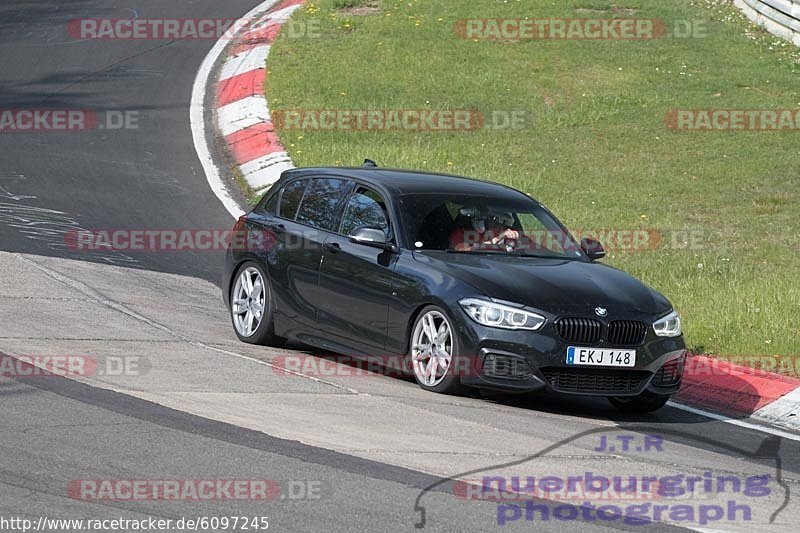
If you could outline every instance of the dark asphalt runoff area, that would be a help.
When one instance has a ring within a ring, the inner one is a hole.
[[[67,31],[69,21],[85,18],[239,18],[256,4],[251,0],[201,1],[174,1],[152,0],[111,2],[96,0],[5,1],[0,4],[0,109],[86,110],[96,112],[99,118],[133,112],[138,119],[135,129],[96,129],[89,131],[14,132],[0,134],[0,207],[0,250],[92,260],[201,277],[218,283],[221,254],[212,252],[106,253],[77,253],[65,245],[64,231],[77,228],[97,230],[126,229],[231,229],[233,221],[208,186],[193,146],[189,123],[189,102],[195,74],[214,40],[76,40]]]
[[[466,501],[453,497],[453,481],[436,470],[436,463],[459,464],[457,445],[469,449],[471,441],[515,433],[547,446],[573,447],[548,463],[549,468],[593,461],[590,447],[572,437],[602,428],[637,436],[659,433],[681,450],[641,461],[656,471],[707,468],[742,476],[760,469],[774,473],[786,495],[769,503],[782,512],[776,524],[737,524],[736,531],[791,531],[798,514],[793,492],[800,489],[800,442],[714,420],[671,407],[641,418],[620,416],[603,400],[478,396],[460,399],[424,394],[406,380],[384,377],[356,383],[361,393],[329,397],[342,414],[376,408],[358,432],[347,435],[348,445],[315,446],[307,442],[338,442],[339,413],[257,431],[237,425],[229,414],[221,421],[178,410],[113,390],[112,382],[95,386],[60,377],[9,378],[0,371],[0,531],[19,531],[3,519],[138,519],[267,518],[271,531],[481,531],[496,528],[499,505],[491,501]],[[229,229],[234,221],[209,188],[193,146],[189,120],[189,102],[195,74],[214,40],[76,40],[66,32],[69,21],[82,18],[237,18],[256,6],[256,0],[151,0],[108,2],[98,0],[4,1],[0,6],[0,110],[43,109],[89,110],[104,116],[134,112],[138,117],[136,129],[0,133],[0,252],[85,262],[86,267],[101,265],[133,268],[140,272],[178,274],[218,284],[223,260],[219,252],[77,252],[68,245],[67,235],[80,229]],[[75,484],[85,480],[271,480],[278,488],[270,500],[76,499]],[[0,345],[30,346],[27,350],[103,349],[102,339],[82,332],[103,329],[109,310],[80,322],[80,312],[73,313],[80,335],[47,334],[47,324],[28,317],[26,307],[53,303],[41,294],[16,294],[15,286],[23,286],[21,272],[6,269],[2,274]],[[591,531],[686,531],[669,524],[636,525],[580,518],[533,523],[524,519],[512,520],[498,530]],[[403,432],[392,433],[392,426],[411,423],[403,414],[411,412],[441,417],[442,448],[419,448],[419,459]],[[173,342],[192,348],[193,318],[188,314],[147,342],[167,360]],[[138,273],[96,289],[113,302],[133,301],[146,289]],[[218,371],[207,379],[193,377],[186,391],[209,396],[220,391],[213,384],[246,380],[231,356],[231,378]],[[485,452],[486,471],[499,469],[519,453],[517,444],[498,437]],[[203,345],[234,350],[228,324],[220,324],[222,334],[207,326],[196,332]],[[280,394],[285,421],[291,419],[292,394],[303,407],[316,391],[287,389]],[[407,445],[402,452],[360,445],[367,435],[376,443],[382,438]],[[188,356],[170,366],[183,381],[194,363]],[[483,474],[448,466],[445,475],[470,479]],[[111,340],[136,347],[138,331],[130,326],[131,335]],[[61,299],[66,307],[82,302],[85,295],[69,293]],[[169,306],[148,308],[165,324]],[[241,347],[249,358],[269,360],[252,347]],[[82,268],[71,262],[64,271],[73,274]],[[474,452],[464,453],[464,464],[475,462]],[[205,531],[232,531],[218,523]],[[529,461],[544,448],[531,445]],[[212,305],[221,306],[218,293],[211,291]],[[24,337],[26,327],[44,332]],[[61,527],[49,531],[73,531],[77,528]],[[187,403],[197,399],[186,392]]]

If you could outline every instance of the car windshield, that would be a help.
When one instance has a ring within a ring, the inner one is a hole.
[[[412,194],[401,197],[401,209],[406,237],[412,249],[446,251],[454,253],[507,254],[565,258],[580,258],[584,256],[575,240],[548,212],[533,201],[500,199],[467,195],[439,194]]]

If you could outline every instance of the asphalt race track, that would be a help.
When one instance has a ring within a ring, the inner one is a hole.
[[[498,527],[498,513],[508,522],[500,529],[669,531],[701,528],[671,518],[670,524],[634,525],[582,517],[532,523],[509,506],[457,497],[452,479],[479,479],[485,475],[571,475],[587,472],[661,476],[710,472],[731,477],[770,475],[771,493],[753,504],[752,519],[707,523],[705,530],[796,531],[800,509],[792,499],[800,490],[800,441],[748,422],[747,428],[668,407],[650,416],[622,417],[603,400],[476,396],[458,398],[426,394],[408,379],[353,372],[310,379],[281,372],[281,362],[309,353],[302,348],[275,350],[238,343],[219,295],[221,252],[78,252],[66,244],[65,236],[76,229],[228,229],[234,222],[210,190],[193,146],[189,122],[189,100],[196,71],[213,44],[211,40],[77,41],[66,33],[67,22],[80,18],[237,18],[255,6],[255,0],[145,0],[113,3],[96,0],[6,1],[0,6],[0,109],[75,109],[139,113],[137,129],[0,133],[0,354],[76,354],[104,361],[136,361],[136,369],[125,373],[101,372],[75,378],[0,373],[0,520],[13,518],[128,518],[269,517],[270,531],[402,531],[486,531]],[[79,480],[202,480],[272,480],[280,488],[269,501],[240,500],[98,499],[77,497],[73,485]],[[658,448],[605,451],[600,436],[643,442],[648,434],[664,441]]]
[[[73,227],[91,229],[132,228],[140,229],[229,228],[233,221],[209,189],[188,132],[188,101],[196,71],[213,42],[208,40],[91,40],[77,41],[66,32],[68,21],[81,18],[168,18],[185,17],[236,18],[250,8],[251,1],[162,2],[156,1],[117,3],[112,8],[108,2],[79,0],[44,2],[4,2],[0,8],[0,42],[3,70],[0,105],[4,109],[89,109],[101,115],[108,112],[138,112],[138,129],[3,135],[3,162],[0,179],[4,223],[0,237],[4,249],[41,255],[71,256],[64,246],[64,236],[46,234],[46,229]],[[162,271],[181,273],[217,281],[220,256],[197,257],[191,254],[163,252],[146,257],[120,253],[89,259]],[[11,223],[15,217],[38,220],[39,233],[21,231]]]

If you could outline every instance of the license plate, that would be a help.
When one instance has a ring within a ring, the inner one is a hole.
[[[601,349],[569,346],[567,353],[567,365],[574,365],[599,366],[630,367],[635,366],[636,350]]]

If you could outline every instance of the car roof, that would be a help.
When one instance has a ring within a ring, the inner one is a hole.
[[[285,178],[303,175],[312,175],[316,176],[329,175],[350,177],[379,185],[387,191],[395,195],[435,193],[449,193],[466,194],[484,196],[489,195],[493,197],[513,200],[530,199],[527,195],[515,189],[499,184],[466,177],[444,174],[405,170],[368,167],[309,167],[293,169],[285,172]]]

